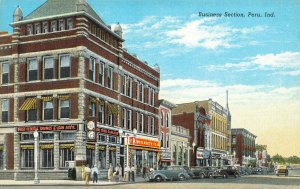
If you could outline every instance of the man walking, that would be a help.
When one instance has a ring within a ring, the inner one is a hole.
[[[95,164],[94,167],[92,169],[93,179],[93,183],[97,183],[98,182],[98,178],[99,170]]]
[[[86,175],[85,180],[86,185],[89,185],[90,178],[91,172],[91,170],[88,163],[87,166],[85,168]]]

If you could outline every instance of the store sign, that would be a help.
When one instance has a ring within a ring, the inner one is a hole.
[[[119,136],[119,132],[117,131],[107,129],[101,128],[97,128],[96,131],[102,133],[113,135]]]
[[[162,153],[161,151],[161,159],[164,160],[170,160],[171,158],[171,152],[169,151],[165,152],[167,151],[163,151]]]
[[[204,158],[207,159],[208,159],[210,155],[210,151],[206,150],[204,150]]]
[[[129,140],[129,145],[139,146],[148,147],[155,148],[159,148],[160,146],[160,142],[152,140],[145,139],[139,138],[130,137]]]
[[[197,155],[196,153],[197,157],[197,159],[204,159],[204,155],[203,151],[197,151]]]
[[[36,130],[39,131],[56,131],[73,130],[77,130],[78,128],[78,126],[76,125],[59,125],[57,126],[39,126],[23,127],[19,127],[17,128],[17,132],[32,132]]]

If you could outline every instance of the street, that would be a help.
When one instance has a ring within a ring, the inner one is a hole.
[[[234,189],[238,188],[245,189],[243,188],[256,189],[261,189],[259,188],[270,189],[285,188],[300,189],[300,177],[286,177],[282,176],[278,177],[273,175],[252,175],[250,176],[245,176],[238,178],[232,178],[224,179],[220,178],[214,179],[196,179],[185,181],[179,182],[181,181],[173,182],[160,182],[162,183],[151,182],[137,183],[129,184],[121,183],[116,185],[106,186],[100,186],[92,185],[88,186],[80,185],[74,185],[70,186],[64,185],[59,185],[59,183],[52,186],[0,186],[0,188],[18,188],[22,189],[27,188],[42,188],[40,189],[54,188],[58,189],[60,188],[64,189],[94,188],[105,188],[109,189],[114,188],[118,189],[125,188],[132,189],[137,188],[139,189],[144,188],[148,188],[155,189],[162,188],[166,189],[168,188],[175,189],[184,188],[188,189],[197,188],[197,189],[202,188],[209,188],[215,189],[220,188],[224,189],[229,188],[234,188]]]

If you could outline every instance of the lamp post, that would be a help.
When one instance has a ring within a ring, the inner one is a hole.
[[[39,135],[36,129],[33,134],[34,136],[34,158],[35,166],[34,164],[35,168],[35,173],[34,184],[39,184],[40,182],[38,176],[38,135]]]
[[[129,166],[129,140],[130,136],[127,132],[127,134],[125,134],[122,128],[121,129],[120,127],[119,132],[120,137],[125,138],[126,138],[126,158],[127,166]],[[134,127],[133,131],[134,137],[137,133],[137,131]]]

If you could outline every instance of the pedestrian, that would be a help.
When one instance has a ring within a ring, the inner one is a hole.
[[[146,166],[144,166],[142,170],[143,178],[146,179]]]
[[[85,182],[88,186],[89,184],[91,172],[91,170],[88,163],[87,166],[85,168],[85,174],[86,172],[85,176],[86,174],[85,178]]]
[[[108,174],[108,178],[109,182],[111,182],[113,178],[113,169],[112,164],[109,165]]]
[[[135,182],[135,168],[133,165],[130,170],[131,176],[130,175],[132,182]]]
[[[118,164],[119,169],[119,173],[118,180],[121,181],[122,181],[122,175],[123,171],[122,173],[122,167],[119,165]]]
[[[86,166],[84,165],[82,165],[81,170],[82,176],[82,180],[85,181],[86,174],[85,169]]]
[[[117,165],[115,168],[115,170],[113,174],[113,178],[115,178],[112,180],[118,181],[119,175],[120,174],[119,170],[119,166]]]
[[[93,183],[97,183],[98,182],[98,178],[99,170],[97,166],[98,165],[94,165],[94,167],[92,169],[93,179]]]
[[[130,166],[127,165],[127,166],[124,171],[124,180],[125,182],[129,182],[130,180]]]

